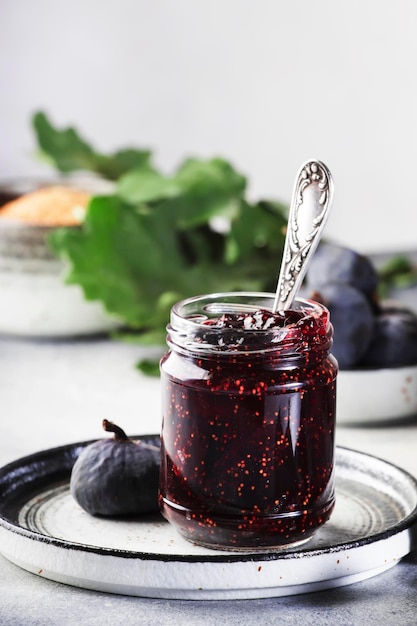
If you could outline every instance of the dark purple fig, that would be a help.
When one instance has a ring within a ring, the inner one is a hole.
[[[362,366],[377,368],[413,365],[417,364],[417,315],[410,310],[393,307],[382,307],[380,314],[376,317],[376,321],[372,338],[370,345],[361,362]]]
[[[365,294],[372,306],[374,302],[378,285],[378,274],[369,258],[349,248],[335,244],[327,243],[321,243],[310,263],[307,278],[308,288],[317,291],[321,291],[322,287],[330,283],[337,283],[351,286]]]
[[[340,369],[346,369],[356,366],[367,350],[371,340],[374,326],[374,316],[370,305],[365,295],[350,285],[333,283],[329,283],[322,286],[320,292],[314,293],[312,297],[327,306],[330,312],[330,319],[334,329],[334,335],[332,352],[338,362]]]
[[[114,433],[114,437],[97,441],[84,448],[73,466],[70,483],[71,494],[80,506],[91,515],[104,516],[112,516],[151,513],[158,511],[158,487],[159,481],[160,447],[144,441],[129,439],[122,429],[107,420],[103,420],[103,427],[106,431]]]

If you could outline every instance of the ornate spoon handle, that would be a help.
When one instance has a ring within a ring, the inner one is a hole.
[[[290,308],[294,298],[304,278],[308,264],[318,244],[326,222],[333,199],[333,181],[329,170],[322,162],[315,160],[309,160],[303,164],[296,178],[290,210],[283,256],[273,308],[274,312]]]

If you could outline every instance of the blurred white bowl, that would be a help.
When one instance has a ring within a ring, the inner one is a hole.
[[[417,365],[370,370],[366,369],[347,370],[339,372],[337,383],[337,424],[353,425],[374,423],[400,420],[417,416]]]
[[[121,325],[120,321],[107,314],[101,303],[86,301],[80,287],[63,283],[67,265],[52,254],[46,241],[48,235],[52,227],[30,225],[20,222],[2,219],[0,225],[0,333],[24,336],[41,337],[61,337],[94,334],[109,331]],[[25,181],[0,184],[0,204],[46,184],[44,183]]]
[[[65,285],[60,274],[13,272],[15,273],[0,271],[0,294],[1,298],[0,317],[0,333],[20,336],[49,338],[88,335],[106,332],[121,326],[120,322],[107,314],[100,303],[86,301],[80,288],[75,285]]]

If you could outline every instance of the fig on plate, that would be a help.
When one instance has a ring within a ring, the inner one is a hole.
[[[103,420],[103,428],[108,432],[113,432],[115,437],[96,441],[84,448],[73,466],[70,482],[71,494],[80,506],[91,515],[102,516],[112,516],[151,513],[158,511],[158,495],[160,452],[159,445],[140,440],[131,440],[121,428],[107,420]]]

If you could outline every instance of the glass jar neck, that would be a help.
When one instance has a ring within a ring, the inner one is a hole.
[[[170,348],[175,351],[201,357],[205,356],[251,358],[282,358],[293,360],[319,358],[325,357],[331,350],[333,333],[328,310],[322,305],[314,301],[297,298],[290,312],[279,313],[273,323],[269,321],[275,294],[265,293],[234,292],[200,296],[181,301],[172,308],[167,341]],[[224,316],[229,316],[230,324],[224,325]]]

